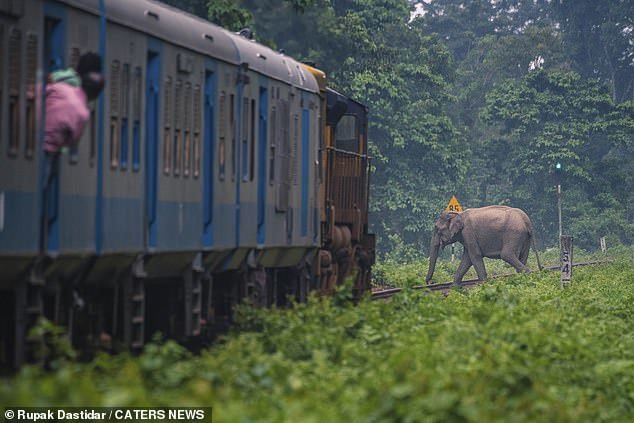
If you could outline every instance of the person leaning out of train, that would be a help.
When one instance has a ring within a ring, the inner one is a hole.
[[[70,68],[50,73],[46,90],[44,150],[49,160],[56,159],[62,149],[73,145],[79,142],[85,126],[90,117],[89,102],[95,100],[103,90],[104,82],[101,67],[101,57],[95,53],[86,53],[80,57],[76,69]]]

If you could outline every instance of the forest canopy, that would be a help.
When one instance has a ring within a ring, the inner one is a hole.
[[[333,87],[367,105],[370,111],[369,139],[373,161],[371,217],[382,255],[403,260],[426,253],[434,220],[454,194],[466,208],[501,203],[524,209],[533,219],[542,247],[557,243],[557,214],[554,172],[556,162],[562,163],[564,232],[574,235],[576,245],[594,250],[605,235],[610,243],[632,243],[634,235],[634,2],[623,0],[470,0],[427,0],[423,3],[401,0],[169,0],[171,4],[235,31],[249,26],[257,40],[301,60],[314,62],[326,72]]]

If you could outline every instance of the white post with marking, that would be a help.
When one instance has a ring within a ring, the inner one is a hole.
[[[573,236],[564,236],[562,235],[560,239],[561,253],[561,276],[560,281],[562,289],[563,288],[569,287],[571,283],[572,278],[573,256]]]

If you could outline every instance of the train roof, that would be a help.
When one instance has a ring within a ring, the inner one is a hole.
[[[272,78],[291,84],[301,89],[319,93],[319,86],[314,76],[304,68],[301,63],[290,57],[284,55],[245,37],[235,34],[205,20],[155,0],[109,0],[105,3],[107,20],[138,30],[157,38],[215,58],[234,65],[248,63],[249,69]],[[99,0],[61,0],[67,4],[99,14]]]
[[[346,102],[355,104],[356,106],[365,109],[367,112],[367,106],[364,104],[352,98],[340,93],[332,88],[328,87],[327,90],[327,95],[330,96],[334,100],[338,97],[345,99]]]

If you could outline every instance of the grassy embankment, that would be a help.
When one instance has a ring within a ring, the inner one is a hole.
[[[634,421],[634,273],[631,249],[610,264],[575,269],[573,286],[561,291],[557,272],[523,274],[499,280],[464,293],[456,290],[445,297],[406,291],[389,301],[366,302],[354,307],[342,293],[331,299],[311,301],[292,310],[262,311],[241,309],[239,332],[228,337],[226,341],[195,358],[175,343],[148,346],[140,357],[102,355],[90,364],[58,362],[56,371],[45,372],[35,367],[24,368],[16,377],[0,382],[0,405],[150,406],[213,405],[215,421],[480,421]]]

